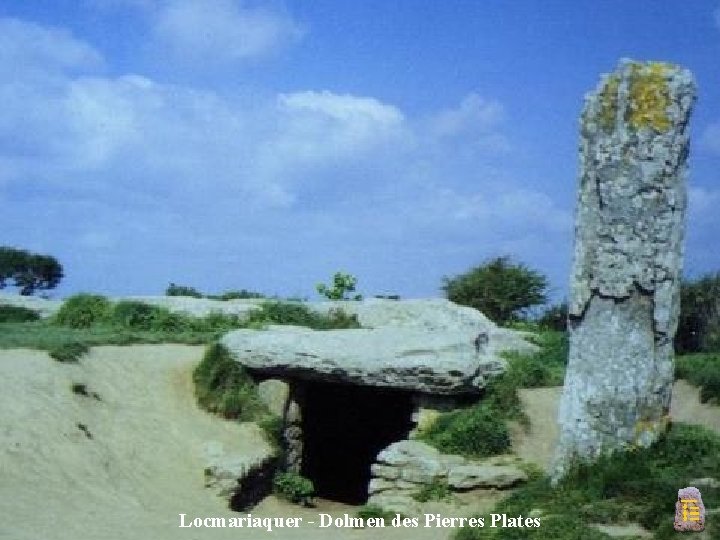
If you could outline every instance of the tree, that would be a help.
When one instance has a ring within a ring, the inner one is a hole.
[[[355,291],[357,280],[355,276],[341,272],[336,272],[333,277],[332,287],[322,283],[316,285],[317,292],[330,300],[348,300],[350,299],[347,294]],[[361,300],[363,295],[357,294],[351,299],[356,300]]]
[[[11,286],[18,287],[20,295],[31,295],[37,290],[48,290],[56,287],[64,276],[62,266],[53,256],[36,254],[20,249],[3,246],[0,250],[0,290],[8,285],[8,280],[12,281]]]
[[[682,280],[680,287],[681,298],[678,325],[674,340],[675,351],[680,354],[695,352],[720,352],[720,272],[707,274],[695,280]]]
[[[493,258],[461,275],[450,278],[445,277],[442,288],[445,292],[448,299],[458,304],[474,307],[496,322],[502,324],[519,318],[527,308],[546,303],[548,286],[547,277],[521,263],[515,263],[507,256]]]

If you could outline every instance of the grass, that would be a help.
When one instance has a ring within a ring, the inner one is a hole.
[[[243,366],[233,360],[228,350],[218,342],[208,348],[203,358],[193,372],[193,380],[195,384],[195,392],[199,405],[206,410],[229,419],[236,419],[246,421],[258,420],[269,415],[267,410],[258,397],[256,385]]]
[[[60,362],[67,363],[77,363],[81,357],[89,351],[89,347],[85,343],[75,342],[62,342],[57,346],[49,350],[49,354],[52,358]]]
[[[26,322],[39,320],[40,316],[36,311],[24,307],[11,305],[0,305],[0,323],[17,322]]]
[[[700,400],[704,403],[709,403],[720,404],[720,354],[704,353],[697,353],[680,356],[676,358],[676,369],[675,376],[679,379],[683,379],[700,388]]]
[[[419,435],[419,439],[429,444],[444,453],[461,455],[473,458],[485,457],[502,453],[509,449],[510,445],[509,431],[499,411],[484,403],[480,403],[471,407],[450,412],[440,415],[435,422]]]
[[[534,339],[540,349],[536,354],[506,353],[507,369],[505,373],[491,380],[485,390],[482,401],[474,406],[440,415],[433,424],[418,437],[443,452],[457,454],[473,458],[483,457],[504,453],[510,448],[510,439],[506,420],[528,421],[521,408],[518,392],[520,388],[563,385],[568,349],[567,333],[555,331],[541,331]]]
[[[433,481],[422,486],[419,491],[413,494],[412,498],[417,501],[422,503],[430,501],[445,501],[451,499],[451,493],[450,488],[446,480],[440,479],[434,479]]]
[[[85,346],[174,343],[191,344],[210,344],[229,331],[239,328],[262,328],[270,324],[294,324],[321,330],[336,328],[358,328],[357,319],[340,311],[334,311],[327,315],[317,314],[301,303],[274,301],[265,302],[252,312],[248,321],[235,315],[215,313],[200,317],[171,312],[165,308],[134,301],[121,301],[113,304],[102,296],[82,294],[68,299],[55,316],[48,319],[19,322],[0,322],[0,349],[17,348],[27,348],[54,351],[57,360],[66,361],[74,355],[66,353],[79,344]],[[25,315],[15,309],[4,312]]]
[[[455,536],[455,540],[507,540],[520,538],[570,540],[608,538],[591,527],[587,523],[619,524],[629,522],[637,522],[654,533],[656,539],[685,538],[671,529],[678,489],[690,485],[690,480],[700,477],[716,476],[720,468],[720,436],[700,427],[680,424],[675,424],[668,433],[650,448],[605,456],[593,464],[576,465],[562,482],[553,490],[547,477],[537,477],[498,504],[492,512],[526,516],[532,511],[542,515],[540,529],[514,529],[506,528],[462,529]],[[720,504],[720,489],[704,487],[702,494],[706,508],[717,508]],[[712,518],[708,523],[709,538],[720,539],[720,526]]]

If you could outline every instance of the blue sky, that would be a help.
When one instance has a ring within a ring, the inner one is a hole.
[[[57,295],[83,290],[114,294],[161,294],[171,280],[210,292],[242,288],[273,294],[315,297],[314,285],[341,269],[356,274],[360,293],[422,297],[439,296],[443,276],[454,276],[491,257],[507,254],[549,275],[555,298],[565,295],[570,264],[577,171],[578,120],[583,97],[623,57],[676,62],[692,70],[699,84],[699,97],[692,122],[690,205],[687,227],[686,275],[720,270],[720,80],[720,1],[618,0],[482,0],[297,0],[258,2],[235,0],[7,0],[0,5],[0,191],[2,243],[54,255],[64,264],[67,276]]]

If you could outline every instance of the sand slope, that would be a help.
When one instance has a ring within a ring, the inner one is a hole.
[[[208,441],[219,441],[227,451],[260,458],[267,447],[260,430],[252,424],[239,424],[214,417],[196,408],[190,374],[203,352],[204,348],[176,345],[95,348],[78,365],[58,363],[42,351],[0,350],[0,538],[16,540],[194,539],[283,538],[409,538],[409,531],[389,528],[382,531],[305,528],[273,531],[238,529],[179,529],[179,512],[192,517],[238,516],[203,485],[203,448]],[[301,516],[306,520],[316,520],[318,511],[341,515],[355,510],[338,504],[322,503],[318,509],[304,509],[269,498],[252,513],[260,517]],[[445,538],[440,530],[414,529],[412,538]],[[82,383],[100,399],[71,392],[72,383]],[[77,426],[83,424],[92,438]]]
[[[203,486],[203,449],[208,441],[219,441],[227,451],[258,459],[268,448],[256,426],[225,421],[196,408],[190,375],[204,348],[178,345],[155,346],[97,347],[77,365],[56,363],[44,352],[23,350],[0,350],[0,538],[18,540],[223,539],[229,538],[322,539],[440,539],[449,537],[450,530],[433,528],[366,530],[306,527],[269,532],[244,529],[180,529],[178,513],[186,513],[189,518],[211,516],[238,516],[228,510],[225,502]],[[543,465],[548,464],[557,432],[555,421],[560,388],[524,390],[520,396],[532,422],[529,433],[516,428],[514,441],[518,455]],[[720,408],[699,405],[697,389],[681,381],[674,386],[673,415],[675,420],[696,422],[720,431]],[[303,509],[270,498],[252,512],[258,517],[299,516],[316,522],[318,513],[353,514],[355,509],[321,500],[318,509]],[[71,392],[72,383],[82,383],[93,396],[82,396]],[[476,509],[486,513],[492,501],[486,503]]]

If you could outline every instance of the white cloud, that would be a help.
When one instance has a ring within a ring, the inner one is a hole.
[[[700,143],[704,148],[713,153],[720,154],[720,122],[716,122],[711,124],[705,129],[700,138]]]
[[[54,72],[65,69],[84,68],[93,68],[102,64],[102,57],[94,48],[74,38],[71,33],[63,29],[38,25],[34,23],[11,18],[0,18],[0,76],[17,80],[32,73],[37,74],[39,68],[44,72]]]
[[[29,60],[57,71],[52,81],[30,77],[20,82],[14,73],[0,72],[0,98],[4,103],[0,122],[0,195],[7,210],[0,217],[0,225],[10,242],[34,248],[58,246],[72,264],[93,264],[102,250],[102,264],[128,277],[139,260],[148,269],[145,278],[161,281],[178,267],[191,267],[208,276],[207,262],[235,257],[239,261],[225,269],[212,268],[213,279],[231,279],[242,270],[261,280],[283,279],[287,274],[311,282],[340,264],[354,269],[374,262],[389,279],[403,280],[422,263],[448,265],[447,257],[461,257],[463,252],[488,253],[535,235],[552,236],[570,226],[568,214],[543,193],[522,188],[500,175],[493,177],[488,161],[499,159],[496,145],[481,146],[484,140],[504,140],[501,104],[472,94],[456,106],[424,119],[408,118],[398,107],[367,96],[308,90],[263,97],[250,95],[234,98],[187,86],[169,85],[136,75],[113,77],[87,72],[98,57],[92,48],[63,33],[33,25],[18,26],[15,37],[27,45],[15,51],[17,61]],[[33,36],[47,40],[38,55]]]
[[[228,0],[171,0],[162,3],[154,16],[154,32],[158,39],[178,55],[191,60],[216,62],[243,60],[263,56],[284,45],[297,41],[303,34],[302,26],[285,11],[264,7],[252,7],[243,2]]]
[[[439,136],[454,136],[469,132],[486,132],[497,127],[503,116],[503,108],[499,102],[492,100],[488,100],[475,93],[471,93],[466,96],[456,108],[444,110],[434,115],[430,122],[435,133]]]

